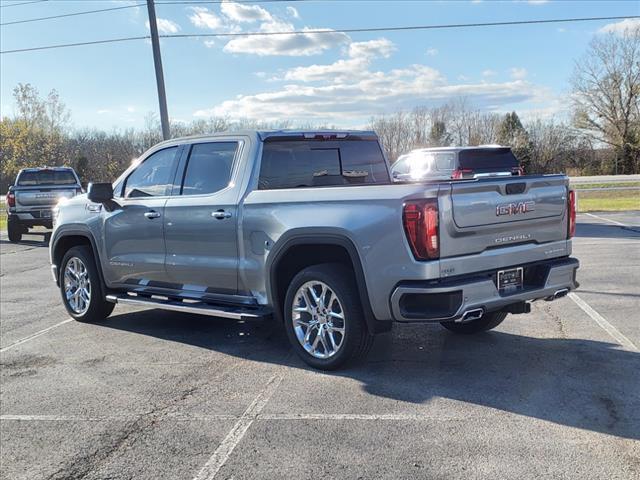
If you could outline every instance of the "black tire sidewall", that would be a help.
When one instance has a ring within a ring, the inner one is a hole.
[[[9,217],[7,223],[7,228],[8,238],[10,242],[17,242],[21,241],[23,233],[23,228],[18,221],[12,219],[12,217]]]
[[[368,335],[363,324],[364,320],[360,300],[352,280],[352,272],[338,264],[323,264],[305,268],[295,276],[289,285],[285,299],[283,316],[286,332],[292,346],[296,352],[306,363],[315,368],[326,370],[335,370],[350,360],[362,340],[362,335]],[[327,359],[321,359],[314,357],[305,350],[298,340],[293,327],[292,316],[292,306],[296,292],[303,284],[315,280],[320,281],[328,285],[338,297],[345,314],[345,334],[342,345],[338,353]]]
[[[87,246],[76,246],[68,250],[65,254],[61,263],[59,277],[60,291],[64,306],[70,316],[78,321],[90,323],[102,320],[108,316],[113,309],[114,305],[105,301],[101,282],[91,249]],[[88,309],[84,314],[80,315],[74,312],[68,304],[64,289],[64,271],[69,260],[74,257],[79,258],[85,265],[89,274],[89,279],[91,283],[91,296]]]

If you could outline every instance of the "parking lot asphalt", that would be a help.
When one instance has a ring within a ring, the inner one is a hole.
[[[436,325],[395,325],[392,331],[377,338],[369,358],[346,370],[326,374],[308,368],[292,354],[280,326],[274,323],[240,322],[119,306],[105,323],[90,325],[69,321],[50,276],[47,247],[41,236],[28,236],[22,244],[11,244],[0,236],[0,477],[8,479],[403,478],[526,478],[633,479],[640,475],[640,212],[580,214],[573,254],[581,260],[580,289],[572,296],[551,303],[536,302],[529,316],[511,316],[495,331],[475,336],[456,336]]]

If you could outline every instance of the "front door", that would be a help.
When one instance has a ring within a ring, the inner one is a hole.
[[[165,205],[171,193],[176,170],[178,147],[170,147],[153,153],[139,164],[125,180],[120,198],[115,198],[120,207],[109,212],[103,211],[106,258],[108,263],[105,267],[106,280],[110,284],[138,284],[145,285],[154,280],[159,281],[166,281],[165,260],[165,245],[163,236]]]
[[[238,225],[237,210],[239,181],[232,181],[237,156],[242,142],[226,140],[193,144],[184,155],[188,155],[180,187],[180,195],[172,196],[166,203],[164,220],[166,251],[166,268],[170,281],[179,285],[182,290],[201,293],[236,294],[238,289]]]

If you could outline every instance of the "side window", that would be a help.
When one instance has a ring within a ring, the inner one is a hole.
[[[182,195],[197,195],[214,193],[227,187],[230,181],[233,163],[238,147],[238,142],[216,142],[214,143],[205,143],[193,145],[187,163],[182,189]]]
[[[437,170],[443,171],[454,170],[455,168],[454,163],[455,157],[455,153],[435,153],[436,161],[436,166]]]
[[[171,147],[154,153],[143,161],[128,177],[125,181],[124,192],[124,198],[163,196],[170,195],[172,187],[176,160],[176,154],[178,147]]]

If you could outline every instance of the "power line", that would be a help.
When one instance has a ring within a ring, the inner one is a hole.
[[[27,1],[19,3],[17,3],[6,5],[0,5],[0,8],[6,8],[18,6],[44,2],[49,0],[30,0],[32,1]]]
[[[76,12],[65,14],[56,15],[43,17],[20,20],[1,23],[0,22],[0,26],[19,24],[41,21],[53,19],[97,13],[118,10],[133,8],[143,6],[146,4],[143,3],[139,4],[127,5],[94,10]]]
[[[637,14],[632,16],[590,17],[558,19],[527,20],[477,23],[428,25],[380,27],[368,27],[358,28],[303,30],[269,32],[221,33],[175,34],[164,34],[159,36],[163,38],[195,38],[218,37],[240,37],[282,35],[330,34],[341,33],[354,33],[392,31],[428,30],[435,29],[470,28],[498,26],[506,26],[562,23],[592,21],[602,21],[630,19],[640,18]],[[51,49],[120,42],[149,39],[149,35],[129,37],[54,45],[0,51],[0,54],[6,54]]]

